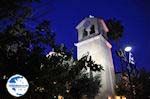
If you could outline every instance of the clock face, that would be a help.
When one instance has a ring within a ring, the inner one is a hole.
[[[90,21],[87,21],[83,24],[84,28],[86,28],[90,25]]]

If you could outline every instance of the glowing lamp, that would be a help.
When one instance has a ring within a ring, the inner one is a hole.
[[[127,46],[127,48],[126,46],[124,50],[127,52],[129,52],[133,49],[132,48],[131,46]]]

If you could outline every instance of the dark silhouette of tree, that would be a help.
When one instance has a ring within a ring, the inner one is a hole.
[[[0,34],[0,64],[1,77],[2,79],[5,75],[7,77],[6,79],[12,75],[18,73],[23,75],[27,77],[27,79],[33,83],[32,80],[39,76],[40,69],[41,63],[42,63],[46,60],[45,57],[44,51],[44,47],[41,47],[45,44],[49,44],[44,42],[49,42],[50,44],[52,40],[53,40],[50,35],[51,35],[50,32],[47,31],[45,35],[42,35],[38,29],[34,32],[32,32],[25,28],[25,25],[19,22],[16,22],[16,23],[9,26],[3,31]],[[6,90],[5,86],[6,84],[6,82],[4,82],[3,88],[1,88]],[[6,81],[5,78],[4,80]],[[45,21],[44,23],[46,23]],[[47,38],[48,37],[50,38]]]
[[[115,91],[118,96],[124,96],[128,97],[130,94],[130,84],[128,83],[130,83],[128,78],[128,74],[126,73],[120,73],[120,78],[121,76],[120,80],[116,83]]]
[[[80,98],[84,94],[89,97],[93,97],[97,94],[100,87],[100,79],[97,79],[97,77],[90,77],[83,72],[85,70],[89,67],[92,72],[99,72],[102,70],[102,66],[94,63],[91,58],[88,60],[87,55],[79,60],[74,60],[71,52],[69,51],[63,46],[59,44],[56,44],[55,38],[55,34],[51,30],[50,26],[49,21],[44,21],[40,23],[32,30],[28,29],[25,24],[24,20],[26,20],[28,16],[30,16],[32,12],[32,7],[31,9],[30,3],[34,1],[39,1],[37,0],[0,0],[0,10],[1,14],[0,16],[0,20],[4,20],[6,18],[13,19],[13,22],[9,24],[6,28],[2,29],[0,33],[0,99],[15,99],[15,97],[11,96],[7,91],[6,87],[6,83],[9,77],[15,74],[20,74],[26,77],[28,81],[30,86],[28,92],[23,96],[19,99],[49,99],[47,98],[53,99],[60,95],[64,96],[67,99],[74,99],[74,93],[79,93],[75,95]],[[75,83],[80,86],[83,87],[75,91],[76,88]],[[46,50],[51,50],[50,55],[46,55]],[[85,87],[80,81],[84,81],[86,83]],[[86,88],[90,86],[91,90],[86,90]]]
[[[30,14],[32,10],[31,11],[31,6],[29,5],[33,2],[38,1],[40,0],[1,0],[0,3],[0,11],[1,15],[0,13],[0,19],[10,18],[13,19],[18,19],[16,18],[22,17],[22,18]]]
[[[94,63],[91,58],[88,60],[87,56],[85,56],[79,60],[73,60],[73,57],[71,52],[67,50],[64,46],[57,44],[56,45],[55,36],[51,31],[49,21],[45,21],[39,24],[35,29],[31,31],[27,29],[23,22],[17,20],[14,24],[7,26],[7,28],[0,33],[0,71],[1,75],[0,77],[1,79],[0,84],[2,84],[1,89],[0,87],[1,92],[0,95],[1,99],[15,99],[15,97],[10,96],[5,87],[8,78],[13,75],[16,74],[20,74],[26,77],[28,81],[30,86],[28,92],[23,96],[19,98],[22,99],[48,99],[48,98],[52,99],[59,95],[61,95],[65,97],[71,97],[67,99],[72,99],[75,92],[78,97],[80,97],[85,94],[90,97],[92,96],[92,97],[97,94],[100,87],[100,79],[96,79],[95,77],[91,78],[84,75],[86,74],[82,71],[88,68],[95,72],[99,72],[102,70],[102,66]],[[48,46],[52,51],[48,56],[45,54],[45,50],[47,50]],[[82,88],[75,90],[77,86],[76,86],[76,82],[78,86],[82,86]],[[85,87],[81,82],[81,81],[85,81]],[[85,90],[88,86],[90,90]]]
[[[124,30],[124,28],[120,21],[114,18],[109,18],[111,19],[106,20],[106,24],[109,30],[108,34],[107,32],[108,39],[112,40],[117,41],[122,37]]]
[[[150,96],[150,90],[149,92],[150,86],[150,72],[147,71],[143,68],[139,70],[139,74],[138,77],[134,78],[133,77],[133,81],[134,87],[133,85],[135,92],[135,98],[138,99],[143,99],[141,98],[146,99],[148,99]]]
[[[70,91],[71,95],[75,98],[72,99],[79,99],[83,96],[86,96],[90,99],[94,99],[94,98],[97,94],[99,91],[100,86],[101,88],[100,79],[99,81],[100,77],[97,77],[99,76],[92,78],[94,77],[88,78],[88,77],[85,73],[81,78],[77,79],[73,82],[71,90],[70,89],[71,93]]]
[[[122,79],[117,83],[116,92],[117,95],[121,95],[121,96],[123,95],[130,99],[131,96],[130,97],[131,93],[133,93],[132,95],[134,94],[134,96],[132,96],[134,99],[148,99],[150,94],[149,90],[150,88],[150,72],[148,72],[144,69],[140,69],[138,75],[136,76],[132,76],[131,79],[132,82],[129,82],[128,77],[127,75],[122,75]],[[130,87],[134,88],[133,89],[132,91],[134,92],[131,92]],[[132,86],[129,84],[132,83]]]

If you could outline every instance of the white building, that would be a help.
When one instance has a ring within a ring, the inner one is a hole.
[[[79,60],[84,54],[89,53],[89,55],[91,55],[93,60],[98,64],[101,64],[103,67],[104,71],[102,71],[101,76],[102,81],[101,82],[102,86],[100,89],[100,94],[96,96],[96,98],[94,99],[107,99],[108,96],[113,96],[114,94],[114,74],[115,76],[114,68],[111,51],[111,45],[107,40],[107,38],[106,33],[109,31],[105,23],[102,19],[95,18],[92,16],[93,17],[86,18],[79,23],[76,27],[76,28],[78,32],[78,43],[74,44],[77,46],[77,56]]]

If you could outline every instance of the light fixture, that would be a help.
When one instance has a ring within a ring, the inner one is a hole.
[[[131,46],[127,46],[127,48],[126,46],[124,50],[127,52],[129,52],[133,49],[132,48]]]

